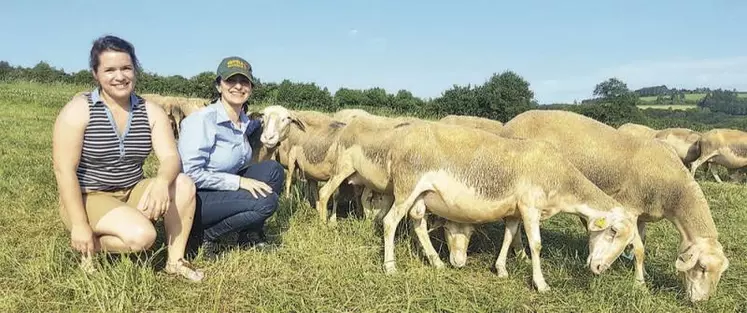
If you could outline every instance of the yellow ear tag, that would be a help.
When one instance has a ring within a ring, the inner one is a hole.
[[[598,218],[594,223],[594,225],[600,228],[604,228],[606,225],[606,218]]]

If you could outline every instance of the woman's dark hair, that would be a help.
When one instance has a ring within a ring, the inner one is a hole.
[[[128,53],[132,60],[136,73],[141,72],[141,66],[135,54],[135,50],[133,45],[127,41],[118,37],[110,35],[106,35],[98,38],[94,41],[91,50],[90,49],[89,65],[92,71],[95,73],[100,63],[99,55],[106,51],[115,51]]]

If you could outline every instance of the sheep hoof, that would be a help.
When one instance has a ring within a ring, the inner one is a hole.
[[[389,275],[396,274],[397,272],[397,270],[393,261],[385,263],[384,268],[385,274]]]
[[[445,268],[445,265],[443,261],[441,261],[438,255],[433,255],[435,256],[429,256],[429,258],[433,267],[434,267],[437,269],[441,269]]]
[[[545,283],[542,283],[537,285],[537,291],[541,293],[544,293],[550,291],[550,287]]]
[[[502,269],[498,268],[497,271],[497,276],[500,278],[507,278],[509,275],[506,269]]]

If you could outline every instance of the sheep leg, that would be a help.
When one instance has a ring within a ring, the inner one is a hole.
[[[707,155],[702,155],[695,160],[691,164],[690,172],[692,177],[694,177],[698,167],[709,160],[711,158],[715,156],[716,154],[717,153],[713,152]]]
[[[394,201],[393,195],[389,194],[378,194],[381,198],[378,203],[380,203],[374,207],[374,213],[375,215],[374,220],[379,221],[383,220],[384,216],[393,205]]]
[[[420,180],[409,195],[397,194],[397,189],[395,186],[395,202],[383,219],[384,247],[384,269],[387,274],[391,274],[396,272],[396,262],[394,256],[394,238],[396,229],[399,223],[404,216],[410,209],[418,198],[422,193],[429,190],[436,191],[432,183],[427,180]],[[406,196],[404,201],[400,200]]]
[[[516,258],[519,259],[527,259],[528,257],[525,252],[521,235],[522,234],[518,232],[520,220],[517,220],[517,230],[513,232],[515,233],[513,235],[513,239],[511,243],[512,250],[513,250]]]
[[[413,227],[424,253],[427,257],[431,265],[439,269],[446,267],[440,259],[438,254],[433,246],[428,233],[427,221],[425,217],[426,206],[422,197],[415,202],[410,214]]]
[[[293,146],[288,153],[288,173],[287,177],[285,181],[285,197],[290,199],[290,191],[292,183],[292,178],[296,168],[297,151],[297,147]]]
[[[357,214],[364,214],[363,209],[363,205],[362,194],[365,189],[365,187],[354,185],[353,188],[354,197],[352,199],[354,210]]]
[[[332,205],[332,211],[330,212],[330,216],[328,222],[331,226],[335,226],[337,223],[337,212],[339,199],[338,198],[340,194],[339,189],[337,189],[333,191],[332,200],[333,198]],[[325,209],[326,211],[326,206]]]
[[[639,236],[641,240],[641,242],[645,244],[645,229],[646,223],[642,221],[639,220],[637,223],[638,231]]]
[[[497,259],[495,263],[495,267],[497,272],[498,277],[504,278],[508,277],[508,273],[506,269],[506,261],[509,248],[513,244],[514,240],[514,236],[517,235],[520,220],[515,218],[507,217],[504,220],[504,236],[502,245],[501,250]]]
[[[306,192],[307,199],[310,205],[314,206],[319,197],[319,190],[318,183],[317,181],[313,179],[307,178],[306,187]]]
[[[362,208],[366,219],[371,219],[373,216],[373,207],[372,203],[373,199],[373,193],[372,189],[366,186],[364,188],[360,198]]]
[[[327,219],[327,205],[330,198],[335,191],[344,180],[355,172],[355,170],[351,162],[344,160],[338,164],[338,170],[324,185],[319,191],[319,196],[316,205],[321,220],[326,223]]]
[[[644,272],[644,266],[643,266],[645,254],[644,246],[642,237],[644,234],[640,232],[635,236],[632,243],[633,247],[633,252],[635,259],[635,275],[636,283],[641,285],[645,285]],[[639,226],[640,229],[640,223]]]
[[[723,183],[716,170],[712,163],[708,162],[707,165],[708,169],[714,178],[718,183]]]
[[[519,207],[522,217],[526,234],[528,238],[532,256],[531,254],[533,273],[533,280],[536,287],[539,292],[545,292],[551,290],[544,278],[541,268],[540,252],[541,248],[541,242],[539,225],[540,223],[540,211],[535,207],[520,203]]]

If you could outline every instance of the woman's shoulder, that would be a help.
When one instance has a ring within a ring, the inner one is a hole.
[[[58,119],[70,124],[84,124],[88,121],[89,115],[89,102],[88,100],[89,92],[80,92],[76,94],[63,106],[58,114]]]

